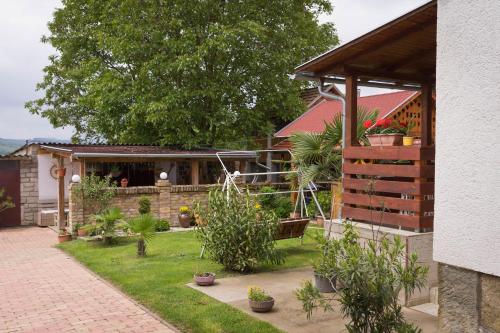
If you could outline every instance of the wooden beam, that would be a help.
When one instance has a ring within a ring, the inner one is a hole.
[[[345,148],[359,145],[357,139],[357,77],[353,75],[346,76],[346,93],[345,95],[346,101],[345,138]]]
[[[378,68],[379,70],[392,71],[393,71],[402,67],[408,64],[410,64],[427,56],[431,54],[431,53],[435,54],[436,50],[436,46],[432,47],[434,48],[428,48],[413,52],[408,56],[404,57],[397,61],[391,63],[387,63],[383,65]]]
[[[432,104],[432,85],[428,82],[422,84],[422,100],[421,123],[421,141],[422,147],[431,146],[432,144],[432,123],[433,119]]]
[[[391,71],[372,69],[362,68],[355,66],[344,66],[344,71],[350,73],[355,74],[359,77],[366,77],[372,79],[380,79],[384,80],[388,79],[391,80],[395,80],[399,83],[417,83],[429,79],[429,75],[420,74],[422,73],[411,75],[413,74],[406,74],[396,73]]]
[[[80,176],[82,179],[85,175],[86,177],[86,171],[85,160],[86,159],[83,158],[79,159],[80,165]]]
[[[58,161],[58,168],[57,172],[58,176],[58,229],[60,230],[64,229],[66,225],[65,222],[65,205],[64,201],[65,183],[64,181],[66,169],[64,167],[64,158],[59,156]]]
[[[191,185],[199,185],[199,160],[195,159],[192,159],[191,162]]]

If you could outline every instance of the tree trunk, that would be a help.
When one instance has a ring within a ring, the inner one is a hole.
[[[137,245],[137,255],[140,257],[142,257],[146,255],[146,245],[144,240],[143,239],[139,239]]]

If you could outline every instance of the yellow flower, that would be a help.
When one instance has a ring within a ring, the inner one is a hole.
[[[257,209],[260,209],[261,207],[261,205],[257,203],[253,206]]]
[[[185,213],[189,212],[189,207],[187,206],[181,206],[179,209],[179,210],[181,213]]]

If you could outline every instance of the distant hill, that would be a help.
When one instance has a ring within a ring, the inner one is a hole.
[[[4,155],[9,153],[19,148],[25,144],[27,140],[18,139],[8,139],[0,138],[0,155]],[[65,140],[54,138],[34,138],[27,141],[32,142],[52,142],[67,143],[71,142],[69,140]]]

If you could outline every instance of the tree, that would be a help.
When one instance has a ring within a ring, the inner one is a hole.
[[[5,196],[5,190],[4,188],[0,188],[0,213],[7,209],[15,207],[15,205],[13,202],[11,197],[9,196]]]
[[[338,38],[333,24],[319,24],[318,16],[333,10],[328,0],[221,1],[217,0],[195,1],[161,0],[135,1],[112,0],[108,1],[78,0],[62,0],[62,8],[56,10],[49,25],[50,34],[42,38],[43,42],[53,46],[58,52],[49,58],[50,64],[44,68],[45,76],[36,89],[44,91],[44,96],[25,104],[30,111],[48,119],[56,127],[70,125],[76,128],[75,141],[95,141],[172,144],[181,144],[188,147],[198,145],[227,145],[255,135],[270,133],[273,123],[291,119],[298,115],[304,108],[298,93],[302,83],[288,78],[295,66],[337,44]]]
[[[146,214],[141,214],[134,218],[128,221],[128,224],[130,231],[137,235],[138,239],[137,246],[137,255],[140,257],[144,257],[146,254],[146,245],[153,237],[155,232],[156,220],[153,216],[148,213]]]

